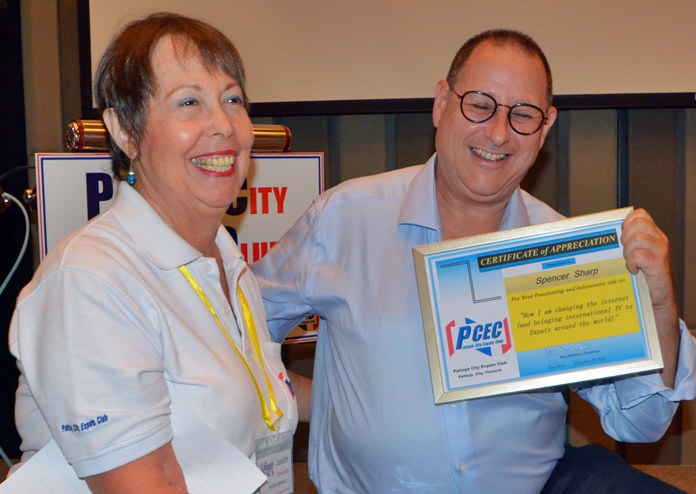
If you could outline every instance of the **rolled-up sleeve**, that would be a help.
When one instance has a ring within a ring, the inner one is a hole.
[[[659,440],[665,433],[681,401],[690,400],[696,397],[696,339],[681,321],[680,330],[681,335],[674,389],[665,386],[659,373],[653,372],[642,375],[616,379],[609,383],[580,388],[577,393],[584,399],[591,403],[598,413],[605,432],[618,441],[629,442],[653,442]]]

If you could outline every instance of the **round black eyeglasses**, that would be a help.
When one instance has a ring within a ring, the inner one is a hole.
[[[460,109],[463,116],[472,123],[482,123],[488,121],[496,114],[498,107],[504,107],[509,109],[508,116],[508,121],[512,129],[517,133],[523,135],[532,135],[539,131],[548,118],[542,109],[536,106],[526,103],[519,103],[512,105],[505,105],[497,102],[493,96],[481,91],[467,91],[460,95],[453,88],[452,91],[460,100]]]

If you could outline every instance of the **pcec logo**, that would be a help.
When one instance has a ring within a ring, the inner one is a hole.
[[[259,469],[263,472],[262,473],[268,477],[272,477],[274,473],[274,465],[273,461],[267,462],[269,461],[264,461],[259,465]]]
[[[459,327],[453,319],[446,327],[446,332],[449,357],[454,355],[455,351],[468,350],[474,349],[488,356],[493,356],[494,349],[499,348],[501,354],[506,354],[512,347],[509,325],[507,317],[499,321],[483,322],[477,322],[466,317],[464,324]]]

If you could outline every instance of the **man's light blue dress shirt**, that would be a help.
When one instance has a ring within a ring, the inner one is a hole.
[[[321,195],[267,256],[252,266],[260,285],[273,337],[278,341],[309,313],[321,315],[313,382],[312,413],[309,451],[310,475],[322,493],[539,493],[564,449],[567,404],[558,389],[466,401],[455,404],[434,405],[411,247],[442,239],[435,195],[435,156],[424,165],[348,181]],[[664,388],[658,375],[624,380],[578,391],[598,409],[607,432],[621,441],[657,441],[669,424],[679,400],[694,397],[694,343],[687,331],[682,338],[678,384],[674,391]],[[520,189],[512,197],[500,225],[501,230],[563,219],[561,215]]]

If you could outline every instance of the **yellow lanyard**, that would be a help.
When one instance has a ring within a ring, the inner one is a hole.
[[[276,415],[276,419],[272,421],[268,403],[266,402],[256,379],[246,359],[220,320],[214,308],[200,286],[193,277],[188,269],[182,265],[179,269],[194,289],[217,323],[226,338],[237,354],[244,365],[255,387],[259,400],[262,412],[263,419],[270,430],[275,431],[279,420],[283,415],[282,411],[277,407],[273,388],[265,369],[263,358],[252,314],[240,285],[237,285],[237,293],[239,298],[250,339],[253,348],[264,376],[268,391],[270,407]]]

